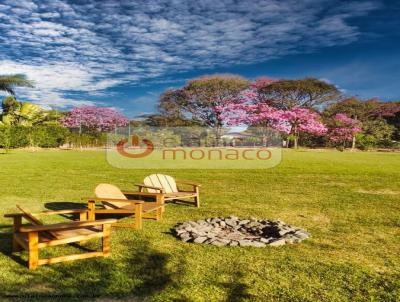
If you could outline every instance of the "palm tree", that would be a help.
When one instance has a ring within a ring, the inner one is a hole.
[[[33,82],[27,79],[25,75],[21,74],[17,74],[13,75],[0,75],[0,91],[5,91],[13,95],[15,95],[14,87],[33,87]]]

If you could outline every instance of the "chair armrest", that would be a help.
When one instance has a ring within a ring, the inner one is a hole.
[[[186,181],[182,180],[176,180],[177,185],[178,184],[182,184],[191,185],[195,187],[201,187],[201,184],[200,184],[193,182]]]
[[[128,191],[123,191],[121,192],[125,195],[129,195],[146,196],[150,196],[154,197],[155,196],[165,194],[161,192],[140,192],[134,191],[136,192]]]
[[[135,200],[121,199],[103,198],[92,198],[86,197],[88,198],[81,198],[89,202],[91,201],[94,202],[98,201],[99,202],[105,201],[106,202],[126,202],[128,203],[141,204],[145,202],[141,200]]]
[[[34,213],[31,215],[40,215],[38,216],[45,215],[50,215],[65,214],[80,213],[84,213],[88,211],[87,209],[67,209],[65,210],[46,211],[43,211],[38,213]]]
[[[44,211],[36,213],[32,213],[32,215],[38,216],[39,215],[49,215],[64,214],[79,213],[83,213],[89,211],[86,209],[68,209],[64,210],[48,211]],[[10,214],[5,214],[4,217],[9,218],[21,216],[23,216],[26,214],[22,213],[8,213]]]
[[[22,213],[7,213],[9,214],[4,214],[4,217],[6,218],[21,217],[25,215]]]
[[[22,226],[19,231],[22,232],[29,232],[50,231],[61,230],[78,228],[92,226],[98,226],[100,225],[116,223],[118,221],[115,219],[101,219],[103,220],[87,221],[78,221],[65,223],[61,223],[45,225]]]
[[[139,187],[139,189],[142,188],[152,189],[161,191],[162,194],[164,191],[164,189],[159,187],[151,186],[143,184],[134,184],[134,185]]]

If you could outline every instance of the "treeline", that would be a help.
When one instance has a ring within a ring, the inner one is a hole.
[[[254,126],[269,127],[280,131],[288,146],[321,147],[337,147],[341,149],[348,147],[363,149],[378,148],[398,148],[400,137],[400,102],[384,102],[377,99],[364,100],[354,97],[346,97],[339,91],[335,85],[313,78],[307,78],[296,80],[276,80],[264,77],[251,82],[239,76],[229,75],[215,75],[202,77],[191,80],[182,88],[166,90],[161,96],[158,104],[159,114],[147,115],[140,123],[152,126],[166,126],[201,125],[214,128],[220,136],[227,125],[245,125],[250,128]]]
[[[78,133],[61,125],[39,125],[33,126],[11,125],[7,126],[3,125],[0,128],[0,148],[8,149],[34,147],[47,148],[57,148],[64,145],[67,147],[75,148],[84,147],[82,148],[95,147],[104,147],[107,143],[107,134],[102,132],[90,133]]]
[[[62,112],[58,110],[44,110],[41,106],[31,103],[17,101],[14,96],[7,96],[2,103],[2,112],[0,116],[0,148],[6,149],[31,147],[52,148],[56,148],[64,145],[67,147],[101,147],[106,145],[107,141],[107,134],[105,130],[110,130],[107,128],[101,128],[107,123],[112,129],[112,123],[103,116],[105,111],[111,117],[119,116],[119,113],[106,108],[91,107],[84,110],[86,115],[79,111],[79,118],[72,114],[77,110],[82,110],[82,108],[76,109],[69,112]],[[67,125],[67,118],[75,118],[79,125]],[[90,114],[96,116],[99,121],[99,125],[87,124],[94,119]],[[113,125],[118,126],[119,124]]]
[[[202,77],[188,81],[186,85],[177,89],[168,89],[158,99],[158,113],[144,116],[131,121],[111,108],[91,107],[75,108],[66,112],[55,110],[45,110],[36,104],[19,102],[14,96],[7,96],[2,103],[2,112],[0,116],[0,149],[31,147],[53,148],[62,146],[73,147],[99,147],[107,145],[107,133],[114,132],[117,128],[129,125],[132,133],[142,131],[148,127],[157,127],[161,131],[170,131],[164,128],[187,126],[205,127],[214,130],[217,143],[230,126],[244,125],[248,127],[247,133],[258,127],[272,128],[279,131],[288,148],[300,146],[315,148],[326,147],[370,149],[375,148],[400,148],[400,101],[384,102],[376,99],[364,100],[354,97],[345,97],[334,85],[317,79],[309,78],[294,80],[276,80],[268,78],[260,78],[252,82],[239,76],[227,75],[216,75]]]

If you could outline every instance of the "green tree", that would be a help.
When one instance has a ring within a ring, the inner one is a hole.
[[[2,105],[3,112],[1,118],[1,124],[8,125],[15,125],[30,126],[40,124],[46,119],[47,113],[43,108],[38,105],[30,103],[26,103],[18,102],[13,96],[9,96],[4,99]]]
[[[33,82],[27,79],[25,75],[20,74],[16,74],[14,75],[0,75],[0,91],[4,91],[9,93],[13,95],[15,95],[15,87],[33,87]]]
[[[222,134],[223,127],[222,108],[228,103],[232,102],[239,97],[241,92],[249,87],[249,81],[239,76],[229,75],[214,75],[202,77],[189,81],[183,89],[184,96],[184,100],[181,100],[179,104],[182,109],[181,113],[187,116],[191,116],[193,120],[200,122],[203,125],[214,128],[216,137],[218,143]]]
[[[365,141],[365,148],[371,147],[378,144],[385,142],[389,143],[390,139],[400,139],[400,102],[383,102],[376,99],[362,100],[355,97],[351,97],[329,107],[323,112],[323,116],[328,119],[339,113],[345,113],[350,117],[358,120],[363,123],[363,133],[357,136]]]
[[[338,100],[341,95],[335,85],[313,78],[303,78],[305,79],[293,80],[265,81],[265,85],[256,84],[256,87],[258,94],[262,100],[277,108],[286,110],[291,109],[294,107],[316,107],[328,104]]]

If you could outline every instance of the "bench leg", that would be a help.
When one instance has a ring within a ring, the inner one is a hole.
[[[195,189],[196,193],[196,197],[194,197],[195,204],[198,209],[200,206],[200,200],[199,193],[199,189],[197,186]]]
[[[88,203],[88,212],[87,217],[88,215],[88,220],[92,221],[95,220],[95,201],[89,200]]]
[[[142,229],[142,218],[143,208],[142,204],[135,204],[135,217],[134,215],[135,223],[135,228],[138,229]]]
[[[21,226],[22,222],[22,216],[14,216],[13,233],[12,251],[13,252],[18,252],[22,250],[24,249],[19,245],[19,244],[15,238],[15,234],[20,231],[19,230]]]
[[[165,211],[165,199],[163,194],[157,194],[156,197],[156,204],[160,205],[164,206],[163,207],[157,210],[156,219],[158,220],[162,218],[162,215]]]
[[[111,224],[104,224],[103,227],[102,247],[102,251],[105,258],[106,257],[110,255],[110,238],[111,228]]]
[[[28,235],[28,248],[29,246],[28,252],[29,254],[28,259],[28,266],[30,270],[33,270],[37,268],[39,259],[38,238],[39,240],[38,232],[29,232]]]
[[[88,217],[88,212],[83,212],[79,214],[79,221],[87,221]],[[83,245],[83,244],[87,243],[87,240],[82,240],[84,241],[80,241],[79,244]]]

